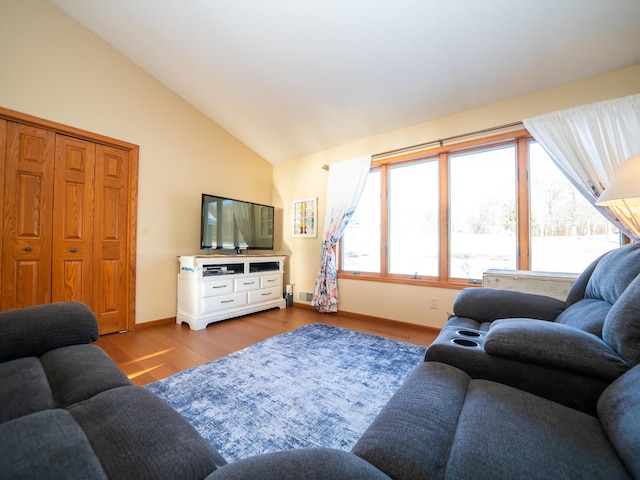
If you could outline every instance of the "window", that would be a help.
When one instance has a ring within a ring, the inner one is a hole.
[[[374,161],[363,195],[341,242],[339,276],[392,282],[455,286],[478,283],[487,269],[518,269],[563,272],[580,272],[597,256],[619,246],[619,235],[616,229],[588,203],[558,169],[541,147],[523,130],[492,137]]]
[[[389,177],[388,196],[388,272],[394,274],[404,274],[418,276],[438,276],[439,233],[438,200],[439,195],[438,164],[437,159],[390,167],[388,173]]]
[[[541,271],[580,272],[586,268],[590,262],[601,254],[619,246],[620,240],[619,231],[592,207],[555,165],[548,155],[537,142],[533,141],[528,143],[530,164],[530,186],[531,196],[530,205],[531,269]]]
[[[380,272],[380,231],[381,227],[380,202],[380,170],[374,170],[369,173],[362,195],[354,214],[348,225],[349,235],[343,236],[340,250],[342,254],[341,262],[342,268],[357,272]]]
[[[450,218],[450,277],[462,279],[481,279],[483,272],[490,268],[517,269],[516,194],[516,157],[514,144],[501,147],[449,156],[450,198],[449,202]]]

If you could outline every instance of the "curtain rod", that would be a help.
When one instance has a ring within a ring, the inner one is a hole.
[[[422,143],[407,147],[386,151],[372,155],[372,160],[382,158],[387,156],[424,148],[433,145],[443,146],[444,143],[459,139],[510,128],[519,127],[523,127],[523,122],[521,121],[510,123],[488,128],[471,132]],[[329,171],[330,166],[326,164],[322,166],[323,170]]]
[[[447,142],[486,133],[516,127],[522,127],[524,123],[520,122],[515,122],[462,134],[457,135],[422,143],[407,147],[386,151],[372,155],[372,159],[377,159],[386,156],[423,148],[436,144],[442,146]]]

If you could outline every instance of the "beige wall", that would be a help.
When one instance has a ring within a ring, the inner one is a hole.
[[[321,166],[362,155],[378,153],[510,123],[545,113],[640,92],[640,64],[576,82],[488,105],[345,145],[274,166],[274,201],[282,207],[285,221],[284,246],[291,252],[289,272],[289,281],[295,284],[294,291],[298,302],[298,292],[313,292],[321,245],[321,235],[316,239],[304,239],[292,238],[289,223],[291,216],[291,204],[294,199],[318,196],[320,209],[319,225],[323,226],[327,174]],[[446,313],[451,311],[457,290],[346,280],[339,280],[340,310],[437,327],[441,327],[446,320]],[[430,308],[433,297],[437,300],[438,309]]]
[[[272,166],[229,134],[46,0],[0,0],[0,106],[140,145],[136,322],[140,323],[176,316],[177,255],[198,253],[200,196],[202,192],[224,195],[268,204],[272,203]]]
[[[197,253],[199,229],[198,224],[200,193],[207,192],[276,205],[276,232],[284,232],[276,241],[277,249],[288,255],[286,280],[295,284],[295,292],[312,291],[318,267],[321,239],[292,239],[291,234],[291,202],[296,199],[317,196],[320,204],[320,227],[323,223],[327,173],[320,166],[361,155],[376,153],[507,123],[550,111],[640,92],[640,64],[564,86],[512,99],[370,138],[273,166],[267,162],[51,4],[45,0],[0,0],[0,106],[116,138],[140,145],[140,171],[138,225],[148,229],[148,234],[138,233],[137,286],[137,323],[173,317],[176,309],[176,255]],[[340,280],[340,306],[342,310],[433,326],[442,326],[457,291],[453,290]],[[429,309],[433,297],[438,299],[439,309]]]

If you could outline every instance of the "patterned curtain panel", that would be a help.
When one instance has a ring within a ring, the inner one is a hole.
[[[369,171],[371,163],[371,156],[364,156],[332,164],[330,168],[328,183],[325,219],[320,267],[311,304],[320,312],[327,313],[337,312],[338,297],[337,282],[337,272],[335,248],[339,241],[354,212],[362,193]]]
[[[525,127],[545,150],[564,174],[592,205],[612,179],[625,160],[640,153],[640,94],[629,96],[552,113],[524,120]],[[611,207],[596,207],[613,223],[628,236],[636,240],[640,240],[640,232],[629,218],[617,214]]]

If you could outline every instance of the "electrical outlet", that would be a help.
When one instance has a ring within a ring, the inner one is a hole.
[[[430,308],[433,309],[437,309],[438,307],[438,301],[437,297],[432,297],[431,300]]]

